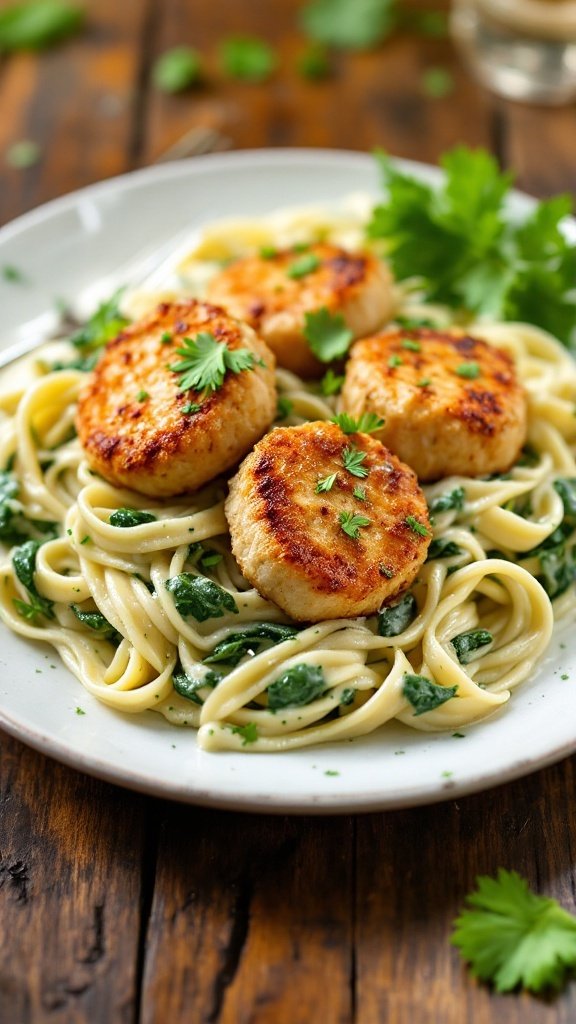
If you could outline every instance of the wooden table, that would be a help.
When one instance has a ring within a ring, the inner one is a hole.
[[[6,736],[2,738],[0,856],[0,1019],[7,1024],[42,1022],[221,1024],[427,1024],[575,1022],[576,984],[551,1003],[524,996],[497,997],[471,979],[449,942],[452,921],[478,873],[494,873],[499,865],[519,870],[535,886],[574,910],[576,879],[576,816],[573,806],[575,759],[487,793],[431,807],[353,817],[262,817],[188,807],[137,795],[68,770]],[[541,196],[575,187],[576,177],[576,109],[545,110],[498,101],[475,86],[458,64],[449,42],[403,31],[373,53],[335,55],[332,79],[305,83],[293,68],[302,44],[296,26],[297,0],[216,0],[193,4],[170,0],[90,0],[88,29],[78,38],[41,56],[20,55],[0,63],[0,221],[5,221],[56,195],[150,162],[194,124],[219,130],[235,148],[271,146],[327,146],[366,150],[378,145],[397,155],[435,162],[443,150],[459,141],[487,147],[516,172],[520,187]],[[266,86],[227,82],[216,67],[215,52],[223,31],[261,33],[278,47],[282,67]],[[182,41],[193,43],[207,55],[208,82],[199,92],[167,98],[150,87],[150,64],[157,53]],[[40,161],[25,171],[10,168],[2,157],[10,145],[26,137],[40,144]],[[427,98],[422,83],[425,69],[445,67],[454,75],[455,91],[443,99]]]

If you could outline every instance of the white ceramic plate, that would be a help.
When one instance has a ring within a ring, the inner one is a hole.
[[[80,770],[141,791],[194,803],[259,811],[325,813],[379,809],[428,803],[475,791],[527,774],[576,750],[576,634],[556,634],[549,653],[534,679],[517,691],[503,711],[490,720],[465,730],[465,737],[421,734],[395,724],[371,736],[351,742],[276,755],[224,753],[209,754],[197,749],[194,732],[173,727],[154,712],[124,717],[95,701],[63,667],[50,648],[27,642],[3,629],[0,642],[0,725],[25,743]],[[372,157],[349,153],[307,150],[271,150],[209,156],[141,171],[78,192],[33,211],[0,231],[0,264],[21,267],[31,282],[27,287],[0,283],[3,346],[20,337],[22,323],[39,317],[52,307],[55,295],[70,299],[131,260],[152,252],[182,231],[224,216],[262,214],[281,206],[335,200],[357,190],[378,193],[378,174]],[[438,170],[409,163],[407,169],[426,180],[438,180]],[[512,212],[524,213],[533,203],[527,197],[512,196]]]

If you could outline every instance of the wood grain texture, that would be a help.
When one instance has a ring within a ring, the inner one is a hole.
[[[7,1024],[34,1024],[50,1020],[54,1024],[133,1021],[137,996],[140,908],[144,859],[144,799],[88,778],[56,764],[3,735],[0,762],[0,1017]]]

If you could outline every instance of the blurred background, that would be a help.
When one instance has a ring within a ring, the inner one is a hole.
[[[81,186],[172,156],[212,150],[275,146],[322,147],[368,150],[378,145],[395,155],[436,163],[441,152],[458,142],[485,146],[516,173],[517,185],[540,196],[566,189],[574,179],[576,105],[538,106],[506,100],[483,87],[472,76],[450,31],[450,6],[436,0],[234,0],[87,0],[74,4],[56,0],[37,0],[24,6],[2,1],[0,14],[0,223],[48,199]],[[548,0],[548,9],[570,5],[572,0]]]

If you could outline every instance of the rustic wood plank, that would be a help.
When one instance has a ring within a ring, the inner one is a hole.
[[[133,1021],[137,997],[141,889],[143,884],[144,799],[62,767],[3,735],[0,759],[0,812],[2,820],[0,847],[0,1020],[14,1024],[93,1024],[97,1021],[125,1024]]]
[[[576,761],[572,759],[518,782],[480,795],[442,805],[359,819],[357,866],[357,1024],[373,1024],[376,1020],[394,1024],[456,1024],[471,1020],[476,1024],[567,1024],[576,1020],[576,986],[571,985],[554,1001],[525,995],[498,996],[473,980],[449,942],[453,922],[479,874],[495,875],[499,866],[521,873],[535,890],[558,898],[569,911],[574,912],[574,857],[576,849],[576,821],[571,807]]]
[[[154,41],[155,55],[183,41],[198,48],[205,57],[207,72],[204,86],[179,96],[165,96],[151,88],[143,160],[149,163],[192,126],[207,126],[221,131],[238,148],[269,146],[328,146],[366,150],[380,145],[396,155],[435,162],[442,151],[464,139],[471,145],[488,145],[491,138],[493,99],[471,81],[460,65],[449,40],[428,38],[413,32],[401,31],[372,52],[334,54],[332,78],[316,83],[303,80],[297,72],[297,60],[305,43],[297,27],[298,0],[257,0],[249,5],[206,4],[199,20],[193,7],[178,0],[165,0],[158,11]],[[217,47],[224,34],[237,32],[261,35],[277,48],[280,67],[268,83],[257,85],[228,81],[217,66]],[[454,92],[440,100],[427,97],[422,79],[427,69],[442,67],[454,77]]]
[[[308,1024],[312,1021],[347,1024],[352,1021],[351,985],[353,936],[352,932],[353,826],[349,819],[268,818],[168,807],[161,831],[153,906],[148,932],[142,1003],[142,1024],[165,1020],[178,1024],[191,1020],[198,1024]]]
[[[6,59],[0,70],[0,102],[4,115],[0,121],[0,223],[50,198],[129,169],[134,159],[134,133],[139,133],[136,119],[141,57],[147,22],[148,1],[130,0],[119,4],[114,0],[93,0],[88,6],[88,22],[85,30],[65,44],[40,56],[19,54]],[[28,138],[40,146],[40,160],[27,170],[15,170],[7,165],[6,155],[12,143]]]
[[[576,105],[551,108],[501,102],[501,106],[505,135],[505,149],[506,163],[516,174],[517,186],[538,197],[546,197],[566,190],[576,195],[576,179],[574,139],[576,128]]]

